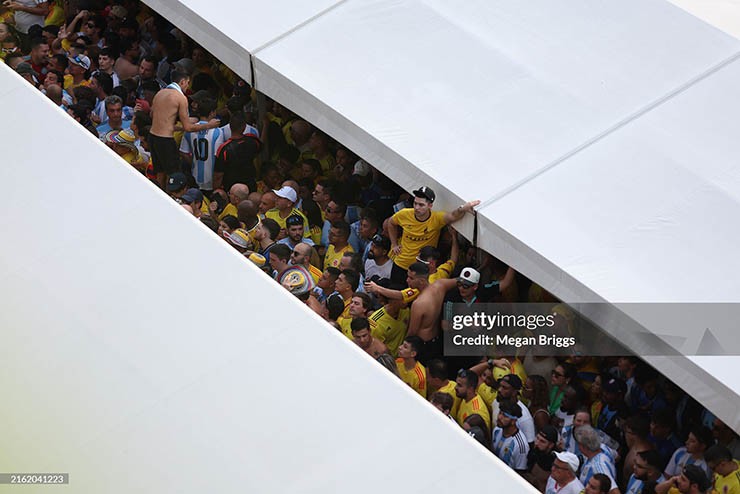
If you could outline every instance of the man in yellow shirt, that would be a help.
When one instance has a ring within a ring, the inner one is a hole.
[[[346,270],[339,274],[334,284],[334,289],[342,298],[344,305],[344,309],[337,319],[337,322],[341,328],[345,329],[344,334],[351,338],[351,331],[350,324],[352,318],[349,311],[351,301],[354,293],[357,289],[359,284],[359,274],[350,270]]]
[[[219,220],[223,220],[224,216],[230,215],[238,217],[238,204],[248,198],[250,192],[248,185],[237,183],[232,185],[228,193],[229,202],[224,209],[218,216]]]
[[[398,350],[399,358],[396,360],[398,372],[402,380],[423,397],[426,398],[427,392],[427,381],[426,370],[423,365],[416,360],[418,354],[421,347],[422,342],[419,337],[412,336],[408,336],[400,346]]]
[[[329,234],[329,240],[330,244],[325,254],[324,263],[324,268],[329,267],[334,267],[339,268],[341,263],[342,258],[346,252],[352,253],[354,250],[348,242],[350,234],[350,225],[344,221],[340,220],[332,224]]]
[[[302,242],[294,246],[291,256],[291,263],[295,265],[302,265],[311,275],[316,285],[319,281],[323,274],[321,270],[311,264],[310,260],[313,250],[311,246],[306,243]]]
[[[461,369],[458,373],[455,390],[457,397],[461,399],[458,409],[457,418],[458,423],[462,426],[468,416],[475,414],[480,415],[486,424],[489,430],[491,430],[491,421],[489,412],[487,407],[483,400],[476,392],[478,385],[478,376],[475,372],[465,369]]]
[[[391,355],[396,357],[398,349],[407,333],[410,316],[410,311],[401,299],[391,300],[379,294],[377,296],[379,302],[384,305],[368,318],[373,336],[385,343]],[[378,284],[386,288],[394,288],[389,279],[378,280]]]
[[[405,208],[393,215],[388,222],[388,231],[391,242],[391,252],[390,256],[393,260],[392,279],[397,282],[401,283],[405,281],[408,268],[414,262],[420,250],[427,245],[436,247],[439,239],[441,229],[446,225],[461,219],[466,212],[472,212],[474,207],[478,205],[481,201],[472,201],[460,206],[454,210],[446,213],[432,210],[432,206],[436,196],[433,190],[428,187],[424,186],[412,192],[415,197],[412,208]],[[403,228],[403,236],[399,244],[399,227]]]
[[[453,403],[450,411],[451,416],[456,417],[461,399],[457,395],[455,391],[456,386],[456,382],[452,381],[447,378],[448,372],[446,363],[440,359],[434,359],[428,362],[427,368],[428,394],[430,397],[436,392],[448,394],[453,399]]]
[[[720,444],[716,444],[707,449],[704,454],[704,458],[707,464],[714,473],[712,494],[740,494],[740,462],[733,459],[732,454],[728,448]]]
[[[290,216],[297,215],[303,219],[304,227],[304,237],[310,236],[310,228],[306,216],[298,209],[293,206],[298,202],[297,192],[291,186],[284,186],[277,190],[272,191],[277,196],[276,203],[276,207],[266,212],[264,217],[274,219],[280,225],[281,231],[278,240],[285,238],[287,234],[286,227],[286,221]]]
[[[655,490],[656,494],[703,494],[712,486],[706,474],[702,468],[696,465],[686,465],[681,474],[672,477],[656,485]]]

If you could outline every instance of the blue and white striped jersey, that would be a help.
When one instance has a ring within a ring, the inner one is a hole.
[[[529,447],[526,439],[522,431],[518,429],[517,433],[509,437],[504,437],[502,428],[496,427],[493,432],[493,452],[510,467],[516,470],[527,470],[527,456],[529,451]]]

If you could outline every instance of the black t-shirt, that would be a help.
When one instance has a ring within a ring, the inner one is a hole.
[[[242,183],[248,185],[251,191],[256,189],[256,171],[254,165],[254,160],[260,148],[260,142],[255,137],[242,135],[240,136],[235,136],[226,141],[217,151],[214,169],[214,173],[224,173],[223,182],[223,188],[227,191],[234,183]]]

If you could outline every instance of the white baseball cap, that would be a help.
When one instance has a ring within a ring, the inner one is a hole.
[[[272,191],[279,197],[287,199],[295,203],[297,202],[297,193],[292,187],[288,186],[284,186],[277,190]]]

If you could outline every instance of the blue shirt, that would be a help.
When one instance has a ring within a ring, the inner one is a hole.
[[[100,137],[101,137],[106,133],[113,130],[108,122],[100,125],[96,128]],[[130,120],[123,120],[121,130],[130,128],[131,122]]]

